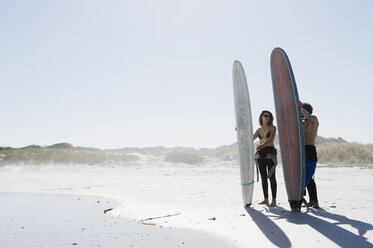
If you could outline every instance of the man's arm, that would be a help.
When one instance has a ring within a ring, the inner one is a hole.
[[[317,117],[312,115],[307,111],[303,108],[303,104],[300,100],[297,105],[300,107],[301,107],[301,111],[303,116],[306,120],[308,120],[312,122],[318,122]]]

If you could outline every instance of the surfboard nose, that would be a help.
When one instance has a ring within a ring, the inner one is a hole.
[[[239,69],[237,68],[242,68],[243,71],[243,67],[240,61],[236,60],[234,60],[233,67],[233,71],[237,71]]]

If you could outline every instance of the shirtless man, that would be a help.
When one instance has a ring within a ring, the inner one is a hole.
[[[315,144],[316,144],[316,140],[319,124],[318,118],[316,116],[312,115],[313,109],[310,104],[306,103],[299,102],[297,105],[301,107],[301,111],[304,119],[303,123],[304,135],[305,146],[306,162],[306,174],[305,187],[307,187],[311,180],[315,172],[317,161],[317,154]],[[319,207],[317,199],[316,190],[316,186],[313,182],[309,187],[310,199],[310,206],[317,208]]]

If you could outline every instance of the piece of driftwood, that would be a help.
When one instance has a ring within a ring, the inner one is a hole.
[[[109,208],[109,209],[104,210],[104,214],[109,211],[113,210],[113,208]]]
[[[179,213],[175,213],[177,214],[171,214],[163,216],[156,217],[152,217],[138,221],[141,223],[145,225],[154,225],[156,224],[150,223],[146,223],[144,222],[156,219],[166,218],[176,216],[181,214]]]

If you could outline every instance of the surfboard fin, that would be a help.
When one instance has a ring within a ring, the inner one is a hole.
[[[303,198],[303,203],[307,210],[309,210],[309,206],[306,200]]]

